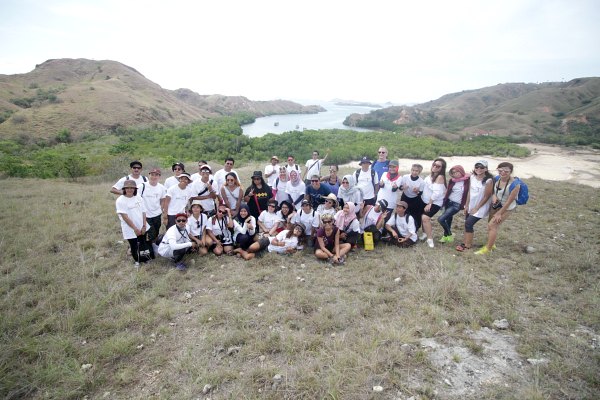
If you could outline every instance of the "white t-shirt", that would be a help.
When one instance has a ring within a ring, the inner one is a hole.
[[[374,184],[370,169],[364,172],[361,167],[356,184],[356,188],[360,189],[363,195],[363,199],[369,200],[375,197],[375,193],[373,184]],[[377,175],[375,172],[374,177],[377,181],[378,178]]]
[[[295,209],[300,211],[302,201],[297,201],[299,197],[304,198],[306,187],[304,182],[302,180],[298,185],[294,186],[292,185],[291,181],[287,181],[285,188],[285,193],[292,197],[293,202],[298,202],[294,204]]]
[[[306,162],[305,166],[307,169],[306,179],[311,179],[312,175],[316,175],[320,176],[320,173],[322,160],[318,159],[319,160],[316,160],[311,159]]]
[[[277,180],[274,182],[278,184],[277,185],[276,189],[272,184],[271,186],[272,188],[277,190],[277,192],[275,198],[280,206],[282,201],[289,201],[289,198],[287,193],[286,192],[287,185],[287,181],[282,181],[279,177],[277,182]]]
[[[424,184],[424,180],[419,176],[414,182],[411,178],[411,173],[406,175],[402,176],[401,184],[402,188],[402,192],[406,197],[410,198],[414,198],[418,196],[421,191],[423,191]]]
[[[202,196],[206,196],[210,194],[210,186],[214,192],[218,194],[219,192],[217,188],[216,182],[213,180],[211,185],[211,180],[205,183],[201,180],[198,180],[187,186],[192,188],[192,197]],[[204,211],[206,213],[212,212],[215,208],[215,199],[208,198],[206,199],[200,200]]]
[[[448,197],[449,201],[452,201],[459,204],[462,202],[462,199],[465,187],[464,185],[465,181],[458,181],[460,182],[455,182]]]
[[[408,236],[411,241],[416,242],[418,238],[413,217],[407,214],[400,216],[394,212],[386,224],[391,226],[395,226],[402,237],[406,237]]]
[[[197,172],[193,174],[192,173],[191,178],[192,182],[194,182],[201,179],[201,174],[198,172]],[[209,181],[213,180],[214,179],[212,174],[209,174]]]
[[[173,257],[173,252],[180,249],[192,247],[192,243],[190,237],[191,234],[189,230],[189,226],[187,224],[184,230],[180,232],[177,225],[172,225],[166,232],[159,246],[158,251],[159,254],[164,257],[169,258]]]
[[[288,179],[290,175],[290,172],[294,170],[297,171],[299,176],[301,177],[301,173],[300,168],[298,164],[295,164],[291,166],[287,164],[286,163],[286,168]]]
[[[336,212],[337,212],[335,208],[332,207],[328,209],[326,207],[325,209],[325,204],[320,204],[322,205],[319,205],[316,211],[318,212],[321,217],[325,215],[330,215],[333,217],[335,217]]]
[[[363,231],[365,230],[363,229],[372,225],[376,225],[379,220],[379,219],[382,214],[382,212],[376,212],[375,210],[375,206],[370,206],[369,210],[366,214],[364,218],[364,223],[362,227]],[[382,231],[383,227],[379,230]]]
[[[234,218],[234,229],[233,240],[235,241],[239,234],[248,234],[253,237],[257,228],[256,221],[254,217],[249,215],[244,223],[240,223]],[[248,227],[249,223],[252,227],[250,230]],[[245,222],[248,221],[250,222]]]
[[[198,220],[194,215],[190,215],[187,222],[188,230],[192,236],[201,237],[206,226],[209,218],[204,213],[200,213]]]
[[[175,215],[179,213],[184,213],[186,210],[186,208],[189,198],[194,196],[191,185],[189,185],[184,189],[182,189],[177,185],[167,189],[166,197],[170,197],[170,202],[167,210],[168,215]]]
[[[286,252],[286,250],[291,248],[295,249],[298,244],[298,238],[293,235],[289,238],[285,238],[289,231],[287,230],[283,230],[273,238],[269,238],[271,243],[275,240],[280,242],[284,242],[284,246],[276,246],[272,244],[269,244],[268,249],[269,252],[273,252],[281,254]]]
[[[300,224],[304,226],[305,234],[307,236],[311,236],[313,229],[317,229],[319,226],[320,216],[318,212],[312,210],[308,213],[305,213],[302,209],[297,212],[292,221],[295,224]]]
[[[173,186],[178,184],[179,182],[178,178],[175,176],[171,176],[166,179],[164,185],[167,189]]]
[[[446,188],[444,184],[440,183],[433,183],[431,180],[431,175],[424,178],[424,187],[423,192],[421,196],[422,200],[426,205],[432,199],[434,199],[432,203],[441,207],[442,206]]]
[[[128,217],[138,229],[141,229],[143,225],[143,213],[146,212],[143,199],[137,195],[129,198],[121,194],[116,201],[116,211],[119,215],[123,237],[125,239],[133,239],[137,237],[133,229],[125,222],[120,214],[126,214]],[[148,223],[146,228],[149,228]]]
[[[122,190],[125,181],[127,180],[131,180],[135,181],[138,188],[139,190],[142,186],[142,184],[147,184],[148,182],[148,178],[144,176],[140,175],[137,179],[134,179],[131,175],[127,175],[127,176],[120,178],[113,186],[113,188],[115,188],[120,191]]]
[[[274,173],[266,178],[267,184],[271,187],[273,187],[276,179],[279,177],[279,164],[273,165],[270,164],[265,167],[264,174],[265,178],[269,173],[274,172]]]
[[[142,197],[144,201],[146,209],[147,218],[150,218],[158,216],[162,214],[161,203],[160,205],[161,200],[166,197],[166,189],[160,182],[153,186],[149,183],[146,183]]]
[[[228,229],[227,224],[228,217],[224,216],[220,221],[216,216],[210,218],[206,225],[206,230],[211,230],[214,235],[218,236],[222,235],[223,239],[221,241],[223,245],[229,245],[233,243],[232,238],[232,232]]]
[[[265,210],[260,213],[258,220],[259,222],[263,223],[267,230],[269,230],[275,225],[279,222],[282,221],[280,217],[277,213],[270,213],[266,210]]]
[[[381,180],[384,184],[384,186],[380,187],[377,198],[377,201],[384,199],[388,202],[388,208],[394,208],[399,199],[399,195],[401,192],[399,188],[401,184],[401,177],[399,174],[395,180],[393,180],[388,177],[388,173],[385,173]],[[393,189],[394,183],[398,188],[395,192]]]
[[[473,174],[470,178],[469,199],[468,210],[470,211],[478,205],[483,198],[485,194],[485,189],[487,185],[493,185],[493,179],[489,178],[484,185],[481,181],[477,180],[476,176]],[[478,218],[483,218],[487,216],[489,212],[492,196],[490,196],[488,200],[476,213],[472,215]]]

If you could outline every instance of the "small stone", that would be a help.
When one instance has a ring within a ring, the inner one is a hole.
[[[259,360],[261,363],[265,361],[266,360],[266,356],[262,355],[259,357]]]
[[[538,359],[528,358],[527,361],[528,362],[532,365],[544,365],[548,363],[549,361],[549,360],[544,358]]]
[[[103,397],[104,398],[106,398],[110,396],[111,392],[107,391],[108,392],[104,392]]]
[[[305,278],[301,278],[300,281],[301,282],[305,282]]]
[[[395,278],[394,280],[396,283],[401,282],[401,278],[399,277]]]
[[[241,350],[241,347],[237,346],[233,346],[227,349],[227,355],[230,356],[237,353]]]
[[[186,312],[188,314],[192,313],[192,310],[191,309],[187,309]]]
[[[186,299],[190,299],[192,298],[192,294],[188,292],[185,292],[185,297]]]
[[[384,391],[382,390],[384,390],[382,386],[376,385],[378,386],[373,386],[373,391],[379,393]]]
[[[495,320],[493,323],[494,328],[502,330],[508,329],[509,327],[509,323],[506,319],[502,319],[500,320]]]
[[[124,241],[117,241],[117,244],[124,244]]]
[[[202,392],[205,395],[209,393],[212,389],[212,385],[208,384],[204,385]]]
[[[531,246],[526,246],[525,251],[525,253],[530,254],[534,253],[538,250],[535,247]]]
[[[81,369],[84,371],[86,371],[92,368],[92,364],[82,364]]]
[[[264,303],[260,303],[256,306],[259,308],[263,307],[264,305]]]
[[[144,344],[141,344],[136,347],[138,350],[142,350],[144,348]]]
[[[444,383],[449,386],[451,387],[453,386],[451,382],[450,383],[449,379],[444,379]]]
[[[400,348],[402,352],[407,353],[411,351],[411,345],[406,343],[405,343],[401,345]]]
[[[178,324],[171,322],[173,323],[169,323],[169,326],[174,327]]]
[[[281,265],[280,268],[282,269],[286,269],[287,267],[283,265]]]
[[[301,263],[303,264],[300,264],[300,268],[304,268],[302,269],[306,268],[305,264]]]
[[[97,258],[99,259],[97,260],[103,260],[106,258],[102,256],[101,256]]]
[[[209,317],[208,320],[210,322],[214,319],[211,317]]]
[[[213,279],[214,278],[214,274],[211,274],[210,277],[210,279]]]
[[[337,337],[336,336],[336,333],[331,333],[330,337],[333,338]]]
[[[277,374],[273,377],[273,381],[276,381],[277,382],[282,380],[282,375],[278,374]]]
[[[82,345],[86,345],[87,343],[86,339],[85,341],[84,339],[81,343]]]

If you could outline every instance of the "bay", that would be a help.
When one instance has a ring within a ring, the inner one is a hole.
[[[259,137],[271,133],[278,134],[291,131],[313,130],[324,129],[342,129],[358,131],[369,131],[368,129],[344,126],[343,123],[346,117],[353,113],[359,113],[364,114],[376,109],[371,107],[359,106],[337,105],[332,102],[301,102],[301,104],[319,104],[328,111],[315,114],[290,114],[276,115],[258,118],[251,124],[242,125],[243,133],[251,137]]]

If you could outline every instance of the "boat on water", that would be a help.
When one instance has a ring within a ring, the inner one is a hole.
[[[274,126],[279,126],[279,122],[274,122]]]
[[[299,129],[299,125],[296,125],[295,128],[297,131]]]

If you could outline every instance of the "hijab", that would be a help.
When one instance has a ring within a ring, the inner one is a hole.
[[[351,199],[354,194],[361,190],[356,187],[356,183],[354,175],[346,175],[342,178],[341,182],[343,182],[343,180],[347,180],[349,184],[348,183],[348,188],[347,190],[342,183],[339,188],[338,193],[338,197],[343,199],[347,198]]]
[[[355,204],[351,202],[345,202],[344,205],[348,205],[348,213],[346,214],[343,209],[337,212],[335,218],[335,223],[336,227],[337,227],[343,231],[345,227],[349,225],[356,217],[355,208]]]
[[[240,208],[237,215],[235,216],[235,220],[241,225],[243,225],[244,224],[246,219],[251,216],[249,208],[247,204],[246,203],[242,203],[240,206]],[[244,218],[242,218],[239,211],[243,210],[241,209],[245,209],[247,211],[248,215]]]
[[[451,178],[452,182],[459,182],[468,180],[470,178],[470,174],[466,174],[464,168],[460,165],[456,165],[450,168],[450,172],[455,171],[456,171],[460,172],[461,176],[460,178]]]
[[[290,181],[292,185],[293,186],[297,186],[299,183],[300,185],[300,178],[298,173],[296,170],[292,170],[289,175],[290,177]]]

